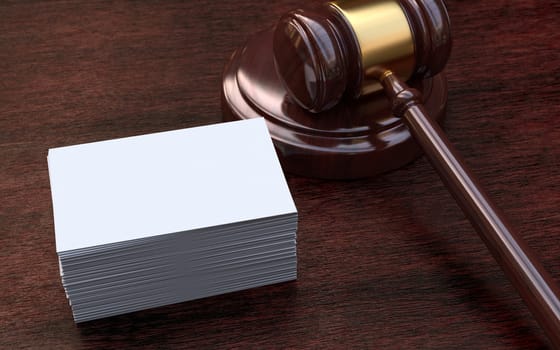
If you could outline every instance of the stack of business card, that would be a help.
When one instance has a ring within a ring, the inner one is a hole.
[[[248,120],[51,149],[48,158],[53,205],[56,245],[62,280],[76,322],[80,322],[224,293],[296,279],[296,244],[297,212],[263,119]]]

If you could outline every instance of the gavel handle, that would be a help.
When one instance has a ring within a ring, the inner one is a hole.
[[[560,315],[559,288],[525,243],[515,232],[487,196],[436,122],[427,117],[427,113],[421,103],[419,93],[402,82],[389,71],[385,71],[379,79],[389,97],[395,115],[401,117],[439,175],[488,248],[549,338],[555,349],[560,349]]]

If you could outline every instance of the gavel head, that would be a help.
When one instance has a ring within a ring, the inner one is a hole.
[[[444,2],[440,0],[337,0],[312,9],[292,11],[281,18],[275,29],[273,39],[273,55],[278,76],[293,99],[302,107],[313,112],[321,112],[334,106],[344,96],[358,97],[382,89],[375,74],[381,70],[390,70],[402,80],[421,79],[435,75],[441,71],[447,62],[451,48],[450,24]]]

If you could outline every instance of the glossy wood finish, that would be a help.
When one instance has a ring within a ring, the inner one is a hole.
[[[452,33],[449,15],[444,0],[399,0],[401,5],[410,22],[415,45],[415,54],[416,64],[413,79],[424,78],[434,76],[444,69],[451,53],[452,41]]]
[[[544,330],[555,348],[560,348],[560,289],[532,251],[519,236],[487,195],[439,126],[432,121],[422,103],[419,91],[409,87],[388,70],[381,75],[380,80],[392,104],[394,114],[402,118],[410,131],[467,217],[507,276]]]
[[[312,113],[300,107],[289,95],[274,69],[272,42],[272,30],[268,29],[251,37],[246,44],[236,51],[228,63],[224,72],[223,93],[222,91],[224,120],[234,120],[265,117],[282,165],[287,172],[304,176],[327,179],[352,179],[368,177],[402,167],[418,157],[421,153],[402,121],[392,115],[387,98],[381,93],[365,96],[358,101],[349,97],[332,109],[319,113]],[[443,74],[430,79],[418,80],[412,83],[424,93],[424,102],[434,119],[441,122],[444,116],[447,98],[446,82]]]
[[[342,0],[336,5],[329,3],[314,7],[305,5],[282,16],[274,28],[273,50],[275,65],[280,80],[294,100],[302,107],[313,112],[321,112],[333,107],[345,96],[356,97],[381,89],[377,81],[370,76],[370,70],[379,66],[392,71],[404,80],[426,78],[438,74],[445,66],[451,50],[451,32],[448,13],[442,0],[404,0],[348,1]],[[349,17],[345,9],[358,6],[360,15]],[[391,27],[392,21],[398,22],[395,29],[384,32],[386,27]],[[371,15],[380,17],[373,19],[360,17]],[[369,4],[371,11],[364,10]]]
[[[465,349],[516,350],[552,348],[548,340],[424,157],[398,170],[374,178],[354,181],[323,181],[288,175],[288,181],[300,213],[298,238],[299,281],[150,310],[75,326],[58,276],[46,160],[47,148],[52,147],[220,122],[222,70],[231,53],[257,31],[272,26],[281,14],[300,5],[302,1],[168,1],[0,1],[0,335],[1,349],[172,349],[176,348],[207,349]],[[448,10],[453,21],[454,49],[446,69],[449,95],[445,129],[448,136],[487,190],[557,282],[560,278],[560,130],[557,126],[560,113],[560,5],[557,0],[527,1],[447,0]]]
[[[275,26],[270,53],[274,59],[274,69],[278,74],[279,81],[296,102],[307,110],[318,112],[331,108],[345,95],[357,96],[362,81],[359,49],[351,31],[336,12],[330,7],[322,3],[322,6],[308,9],[300,8],[283,15]]]

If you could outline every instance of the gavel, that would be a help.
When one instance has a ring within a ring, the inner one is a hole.
[[[295,10],[283,15],[274,28],[259,34],[242,49],[234,54],[224,73],[223,102],[226,119],[241,119],[265,116],[284,169],[304,175],[331,178],[350,178],[367,176],[393,169],[408,162],[415,157],[415,147],[419,146],[459,205],[554,346],[560,349],[560,291],[552,278],[482,189],[438,124],[446,102],[446,82],[440,73],[447,63],[451,50],[451,33],[449,17],[444,2],[440,0],[340,0],[318,6]],[[384,103],[384,107],[369,108]],[[370,117],[370,124],[363,121]]]

